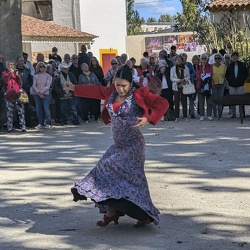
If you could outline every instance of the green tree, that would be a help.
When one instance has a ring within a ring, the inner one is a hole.
[[[156,18],[152,17],[150,17],[147,19],[147,23],[153,23],[157,22]]]
[[[21,15],[22,9],[21,11],[22,1],[20,0],[1,0],[0,3],[0,45],[1,43],[0,50],[0,54],[3,54],[6,60],[13,60],[22,53],[22,46],[21,23]]]
[[[158,20],[158,22],[172,22],[173,21],[173,17],[171,15],[167,14],[163,15],[162,14]]]
[[[130,35],[135,35],[140,34],[142,21],[138,12],[139,11],[134,10],[134,0],[126,0],[126,5],[127,23],[127,34]]]

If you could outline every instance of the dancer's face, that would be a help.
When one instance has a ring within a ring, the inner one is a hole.
[[[116,90],[118,93],[120,97],[122,97],[126,96],[129,92],[132,86],[132,84],[128,81],[124,79],[118,78],[116,78],[115,83]]]

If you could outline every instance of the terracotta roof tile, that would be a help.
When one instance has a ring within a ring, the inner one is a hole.
[[[34,37],[54,37],[75,38],[95,38],[98,36],[70,28],[59,25],[49,21],[45,21],[32,17],[24,15],[22,15],[22,34],[23,36]]]
[[[209,4],[207,8],[209,10],[225,10],[234,8],[243,9],[247,7],[250,7],[250,0],[216,0]]]

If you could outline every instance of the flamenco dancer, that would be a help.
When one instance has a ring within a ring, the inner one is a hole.
[[[136,89],[133,85],[133,77],[131,69],[125,65],[117,71],[115,82],[111,87],[107,87],[94,85],[74,85],[70,83],[65,83],[65,89],[69,90],[73,90],[76,96],[99,99],[105,100],[102,112],[102,118],[105,124],[111,123],[111,127],[114,141],[114,143],[101,158],[97,164],[84,178],[80,180],[72,187],[71,191],[74,197],[74,201],[91,199],[104,215],[103,219],[97,222],[97,226],[106,226],[113,221],[116,225],[120,216],[127,215],[138,220],[134,227],[143,227],[151,222],[157,225],[159,221],[159,212],[152,202],[144,170],[145,154],[145,143],[144,138],[139,128],[150,123],[154,125],[158,122],[168,109],[169,105],[166,100],[158,95],[151,93],[147,87],[143,87]]]

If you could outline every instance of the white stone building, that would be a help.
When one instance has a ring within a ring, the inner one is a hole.
[[[126,52],[125,38],[127,34],[126,17],[126,0],[53,0],[41,1],[23,0],[23,14],[31,16],[58,24],[64,26],[92,34],[98,36],[91,43],[87,43],[88,49],[90,51],[99,59],[101,64],[105,64],[112,56]],[[82,44],[78,43],[32,43],[32,48],[30,49],[34,52],[49,52],[53,46],[58,47],[60,56],[62,56],[66,53],[72,54],[74,53],[78,53]]]

